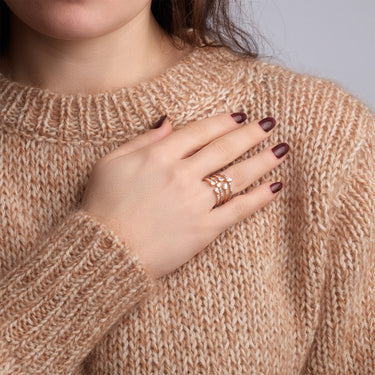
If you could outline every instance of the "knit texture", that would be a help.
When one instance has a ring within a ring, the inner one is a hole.
[[[365,104],[333,82],[308,75],[299,74],[271,63],[238,56],[222,48],[197,48],[182,60],[159,76],[130,88],[124,88],[88,95],[65,95],[15,82],[0,73],[0,374],[92,374],[99,375],[148,374],[375,374],[375,116]],[[270,137],[229,164],[237,163],[253,156],[266,147],[287,141],[291,150],[284,162],[240,193],[245,193],[261,183],[283,181],[284,187],[271,203],[224,231],[204,249],[174,272],[157,280],[151,278],[140,260],[114,232],[80,209],[80,202],[95,161],[147,130],[165,113],[176,130],[193,121],[220,113],[246,111],[249,121],[273,115],[278,122]]]

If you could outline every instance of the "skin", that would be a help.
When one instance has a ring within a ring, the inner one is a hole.
[[[120,146],[95,163],[82,199],[80,210],[92,216],[113,231],[140,260],[153,278],[157,279],[172,272],[201,251],[223,231],[271,202],[279,193],[273,194],[269,187],[273,180],[259,185],[245,194],[241,194],[214,209],[216,198],[211,186],[201,179],[220,169],[271,135],[273,130],[266,132],[258,125],[260,118],[245,125],[238,124],[228,113],[187,124],[184,128],[174,131],[170,122],[166,119],[160,128],[151,130]],[[3,67],[13,79],[63,93],[90,92],[132,85],[161,72],[178,61],[187,51],[177,51],[152,17],[150,9],[150,1],[142,0],[35,0],[29,2],[30,6],[24,8],[22,0],[6,0],[13,15],[11,49]],[[227,168],[223,173],[232,178],[232,194],[238,193],[285,160],[286,154],[278,160],[271,150],[273,146],[264,149],[255,156]]]
[[[237,124],[229,114],[223,114],[190,123],[183,128],[170,134],[171,124],[166,120],[162,127],[146,133],[125,144],[106,156],[96,165],[89,181],[81,208],[115,231],[136,255],[142,260],[152,277],[158,278],[172,272],[202,250],[223,231],[237,222],[249,216],[273,200],[279,193],[273,194],[269,188],[270,182],[259,185],[246,194],[241,194],[218,207],[213,209],[216,199],[211,187],[201,179],[228,164],[228,160],[233,160],[269,136],[273,130],[267,133],[254,121],[243,126]],[[253,157],[226,169],[225,174],[233,179],[232,188],[233,194],[239,192],[285,160],[286,155],[277,160],[269,146]],[[166,133],[169,135],[155,142],[160,137]]]
[[[178,51],[153,17],[151,11],[151,1],[147,0],[28,0],[25,7],[25,0],[5,0],[12,13],[11,24],[11,47],[2,69],[15,80],[63,93],[94,93],[102,90],[130,86],[160,73],[183,57],[190,50]]]

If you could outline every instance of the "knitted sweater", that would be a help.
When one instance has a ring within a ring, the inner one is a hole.
[[[94,94],[63,94],[22,84],[0,74],[0,374],[112,374],[375,374],[375,158],[374,154],[375,116],[362,102],[331,81],[296,73],[272,63],[238,56],[222,48],[198,48],[159,76],[133,86]],[[250,216],[226,229],[204,249],[175,271],[157,280],[152,279],[140,260],[114,231],[80,209],[80,202],[95,162],[122,144],[149,130],[162,115],[167,114],[175,130],[190,122],[220,113],[246,111],[249,121],[272,115],[278,122],[270,137],[229,164],[237,163],[256,154],[266,147],[287,141],[291,150],[284,162],[240,193],[245,193],[261,183],[283,181],[284,187],[273,201]]]

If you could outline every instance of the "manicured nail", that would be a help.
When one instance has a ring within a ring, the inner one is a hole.
[[[247,119],[247,115],[245,113],[241,112],[237,112],[232,114],[231,113],[232,118],[238,123],[239,123],[239,124],[243,122]]]
[[[269,132],[275,125],[276,124],[276,120],[272,117],[267,117],[260,121],[259,124],[265,132]]]
[[[275,193],[279,191],[283,186],[284,185],[280,182],[275,182],[277,183],[274,183],[270,185],[270,190],[271,188],[272,193]]]
[[[272,148],[272,152],[274,153],[277,158],[280,158],[286,154],[289,150],[289,145],[286,143],[281,143],[276,146]]]
[[[155,129],[160,127],[163,123],[167,117],[167,115],[163,115],[154,125],[152,128]]]

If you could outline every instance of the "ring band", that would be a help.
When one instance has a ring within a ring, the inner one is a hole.
[[[204,178],[203,181],[207,182],[215,188],[213,190],[216,196],[216,202],[214,208],[226,202],[231,199],[232,195],[232,185],[231,187],[232,178],[228,177],[222,173],[215,173],[212,175]]]

